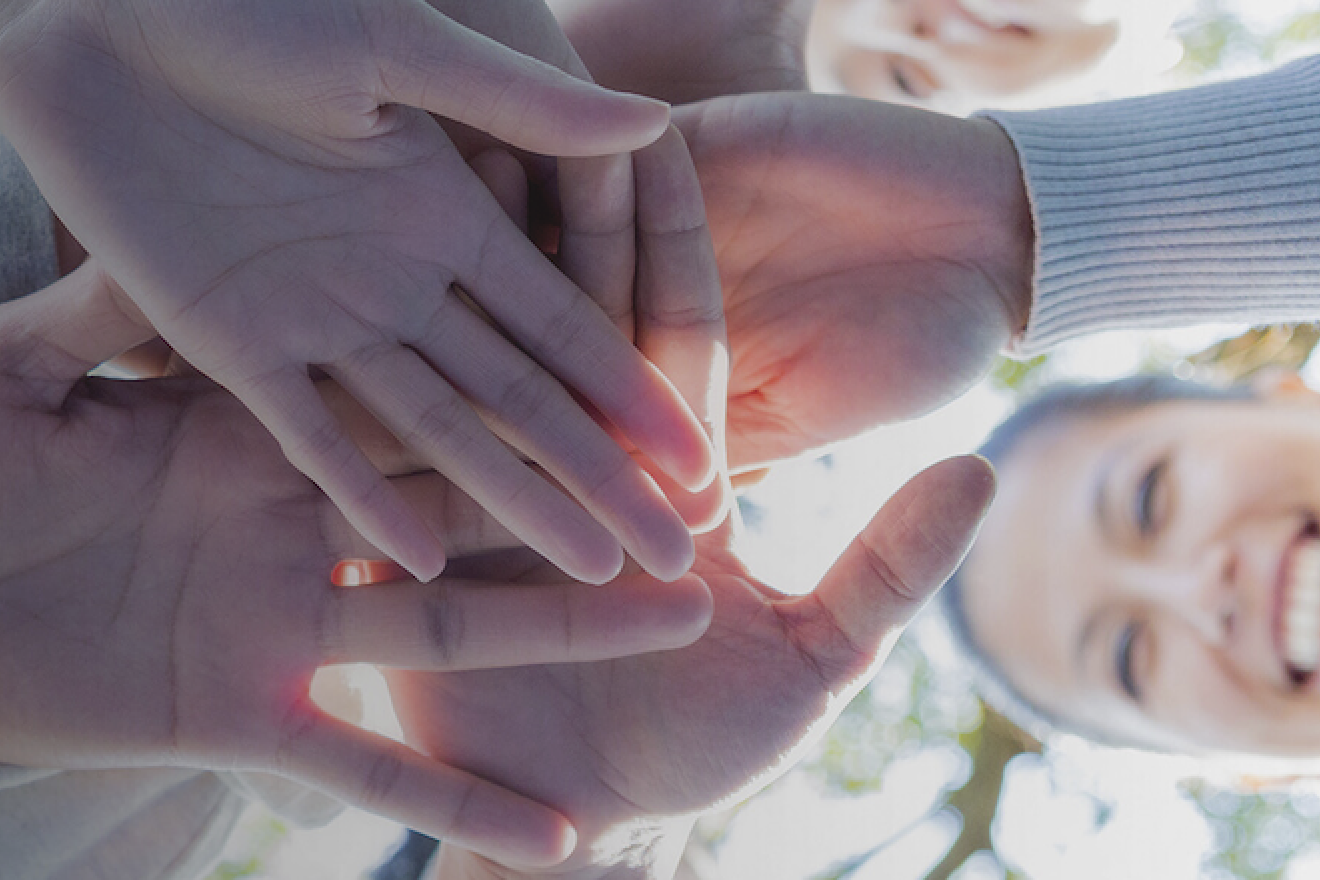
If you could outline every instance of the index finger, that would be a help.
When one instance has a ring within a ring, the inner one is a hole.
[[[720,276],[697,172],[685,141],[677,128],[671,126],[655,144],[636,153],[633,160],[637,208],[638,248],[635,311],[636,343],[644,355],[667,376],[706,430],[723,468],[725,421],[728,394],[729,356]],[[718,497],[693,506],[722,515],[727,498]],[[723,480],[716,480],[701,495],[724,494]],[[689,524],[708,527],[714,522]]]

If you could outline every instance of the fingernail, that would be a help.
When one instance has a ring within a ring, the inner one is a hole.
[[[337,587],[362,587],[402,580],[408,578],[408,572],[401,566],[388,560],[349,559],[342,560],[335,565],[331,574],[331,583]]]

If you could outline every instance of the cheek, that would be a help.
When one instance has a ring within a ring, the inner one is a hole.
[[[1222,659],[1191,639],[1172,639],[1162,644],[1157,687],[1151,691],[1148,702],[1150,716],[1156,724],[1196,748],[1253,754],[1289,756],[1315,754],[1320,746],[1320,700],[1282,694],[1269,687],[1248,681],[1225,665]]]
[[[1310,498],[1313,481],[1305,470],[1294,463],[1305,458],[1291,450],[1234,446],[1198,454],[1190,452],[1183,455],[1177,487],[1188,512],[1197,512],[1198,518],[1214,511],[1229,517],[1269,510],[1292,510]]]
[[[941,45],[944,61],[940,68],[943,77],[951,89],[973,95],[1003,95],[1016,93],[1036,83],[1042,75],[1040,49],[1034,40],[1015,37],[992,38],[983,43],[960,46]]]

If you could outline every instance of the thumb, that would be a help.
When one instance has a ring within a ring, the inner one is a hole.
[[[373,60],[378,70],[384,101],[416,107],[482,131],[514,147],[546,155],[572,157],[596,156],[630,152],[652,143],[667,129],[669,114],[666,104],[649,98],[610,91],[505,46],[459,24],[418,0],[407,15],[381,12],[376,26],[388,32],[372,42],[381,48]]]
[[[154,329],[114,280],[93,260],[88,260],[78,269],[42,290],[0,306],[0,359],[3,375],[31,383],[31,389],[55,406],[64,399],[70,386],[94,367],[157,336]]]
[[[859,671],[858,664],[867,672],[879,666],[909,621],[955,570],[969,550],[995,491],[995,475],[989,463],[979,456],[967,455],[940,462],[911,479],[881,510],[833,566],[815,592],[798,601],[817,604],[820,619],[830,622],[827,630],[812,626],[812,639],[802,641],[822,668]]]

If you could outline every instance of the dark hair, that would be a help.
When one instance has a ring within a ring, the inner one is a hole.
[[[1219,387],[1152,374],[1097,384],[1063,384],[1049,387],[1026,402],[994,430],[978,452],[998,468],[1032,432],[1070,420],[1129,412],[1151,405],[1188,400],[1224,401],[1252,399],[1255,395],[1249,386]],[[1019,726],[1040,740],[1053,731],[1073,733],[1108,746],[1151,748],[1148,744],[1119,741],[1112,733],[1096,729],[1029,700],[976,639],[966,611],[963,572],[960,567],[937,595],[936,603],[952,635],[954,644],[972,669],[983,699]]]

